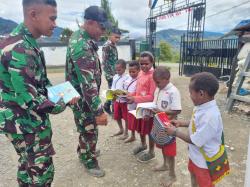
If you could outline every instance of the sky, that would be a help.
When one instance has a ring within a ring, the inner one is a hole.
[[[206,18],[205,27],[205,31],[222,32],[224,33],[229,31],[243,19],[250,19],[250,0],[207,0]],[[150,10],[148,7],[148,0],[109,0],[112,12],[114,16],[119,22],[119,27],[130,31],[131,35],[145,35],[146,18],[150,15]],[[58,8],[58,14],[57,25],[61,27],[70,27],[73,31],[77,29],[76,19],[82,22],[82,16],[85,8],[91,5],[100,5],[100,0],[57,0]],[[0,16],[6,19],[10,19],[18,23],[22,22],[23,18],[22,13],[22,5],[21,7],[22,0],[0,0]],[[181,29],[185,30],[187,27],[188,14],[186,11],[182,11],[180,15],[169,18],[163,19],[157,21],[157,30],[168,29],[172,28],[175,29]],[[156,7],[163,4],[164,0],[158,0]],[[177,0],[178,3],[186,0]],[[189,0],[193,2],[197,0]]]

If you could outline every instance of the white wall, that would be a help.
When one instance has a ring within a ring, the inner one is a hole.
[[[59,47],[53,48],[49,47],[45,47],[41,49],[44,51],[46,63],[48,65],[65,65],[66,57],[66,47]],[[120,45],[122,46],[117,46],[118,52],[118,57],[123,59],[126,60],[131,60],[130,50],[130,46],[128,45]],[[102,59],[102,48],[100,45],[98,52],[98,54],[101,61]]]

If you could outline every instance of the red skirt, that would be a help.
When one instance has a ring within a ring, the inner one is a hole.
[[[152,129],[153,125],[153,118],[148,118],[150,119],[140,119],[138,120],[137,118],[137,122],[136,131],[141,135],[149,135]]]
[[[128,112],[127,118],[128,124],[128,130],[133,131],[137,130],[136,129],[138,120],[133,116],[135,115],[132,115],[132,114]]]
[[[114,119],[117,120],[124,119],[126,122],[127,118],[127,114],[128,112],[127,107],[127,103],[120,103],[115,101],[114,104]]]

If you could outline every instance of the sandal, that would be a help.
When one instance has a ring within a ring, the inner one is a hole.
[[[140,146],[142,145],[135,147],[133,150],[133,155],[136,155],[141,152],[147,149],[147,146]]]
[[[136,159],[140,162],[145,163],[150,161],[154,159],[155,159],[155,154],[153,153],[147,153],[139,155],[140,156]]]

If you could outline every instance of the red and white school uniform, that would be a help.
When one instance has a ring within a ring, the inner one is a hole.
[[[128,92],[130,94],[134,94],[136,90],[137,78],[133,79],[133,78],[129,76],[129,78],[125,81],[124,86]],[[128,130],[133,131],[137,130],[136,129],[137,123],[136,125],[137,121],[136,118],[132,114],[128,112],[127,115],[128,126]],[[136,103],[131,103],[133,104],[127,104],[127,109],[128,111],[135,110],[137,105]]]
[[[154,95],[154,102],[155,102],[157,107],[160,111],[175,110],[182,110],[181,103],[181,98],[180,94],[178,90],[172,83],[168,83],[163,89],[156,88]],[[167,156],[176,156],[176,141],[175,141],[170,144],[163,146],[158,145],[156,144],[157,147],[162,149],[163,150],[163,154]]]
[[[113,116],[115,120],[119,120],[122,119],[127,120],[127,112],[128,114],[127,108],[127,104],[125,99],[121,98],[117,98],[115,102],[114,103],[114,116]],[[123,90],[125,90],[124,84],[125,82],[129,77],[130,76],[124,73],[125,74],[120,75],[116,74],[113,78],[112,86],[111,89],[114,90],[118,89]]]

